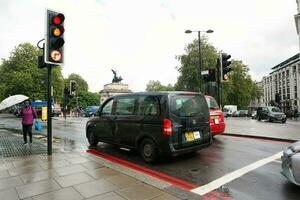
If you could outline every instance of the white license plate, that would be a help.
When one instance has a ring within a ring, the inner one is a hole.
[[[219,124],[219,119],[214,119],[215,124]]]
[[[200,132],[199,131],[195,131],[194,134],[194,138],[196,139],[200,139],[201,135],[200,137]]]

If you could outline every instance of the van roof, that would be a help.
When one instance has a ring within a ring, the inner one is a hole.
[[[161,95],[176,94],[184,94],[182,95],[186,94],[190,95],[193,94],[197,95],[198,94],[203,94],[201,93],[194,92],[184,91],[160,91],[156,92],[139,92],[124,94],[113,96],[116,97],[122,96],[137,95]]]

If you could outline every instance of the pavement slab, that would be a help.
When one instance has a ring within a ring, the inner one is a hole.
[[[54,169],[55,171],[59,176],[63,176],[73,174],[82,172],[87,170],[88,169],[78,164],[76,165],[70,165],[65,167],[57,168]]]
[[[18,176],[14,176],[16,177],[11,177],[5,178],[0,180],[0,190],[9,188],[13,188],[20,185],[24,185],[23,184],[21,180]]]
[[[130,186],[116,191],[117,193],[123,197],[124,197],[129,200],[143,200],[152,199],[156,197],[157,197],[163,193],[162,191],[151,186],[143,184],[137,184],[133,185],[130,185]]]
[[[90,176],[85,173],[76,173],[78,174],[73,174],[65,176],[57,177],[55,179],[59,184],[62,187],[67,187],[83,183],[95,180]]]
[[[86,199],[88,200],[127,200],[114,192],[110,192],[108,193],[103,194],[90,198]]]
[[[79,185],[74,186],[74,187],[80,194],[86,198],[92,197],[97,195],[105,193],[114,191],[114,190],[118,189],[118,187],[107,181],[103,179],[102,179],[95,181],[81,184]]]
[[[77,192],[77,191],[72,188],[67,188],[60,190],[44,194],[33,197],[33,200],[80,200],[84,198]]]
[[[45,180],[47,181],[42,181],[34,183],[28,184],[21,186],[17,186],[16,189],[21,199],[29,197],[50,192],[61,189],[60,188],[60,187],[55,181],[51,180]]]
[[[19,200],[19,197],[15,189],[13,188],[9,188],[11,189],[2,190],[0,191],[0,195],[1,199],[6,200]]]

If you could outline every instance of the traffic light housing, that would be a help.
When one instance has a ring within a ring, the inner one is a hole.
[[[206,74],[203,75],[203,78],[205,82],[215,82],[216,80],[216,70],[214,69],[208,69]]]
[[[73,96],[76,94],[77,85],[76,81],[71,80],[70,83],[70,88],[69,92],[70,90],[70,95]]]
[[[225,81],[229,80],[228,73],[229,72],[233,69],[228,66],[231,64],[231,61],[228,60],[231,58],[231,55],[225,53],[221,53],[221,71],[220,69],[221,73],[221,80]]]
[[[46,9],[46,20],[45,41],[45,53],[44,55],[45,63],[59,65],[63,65],[64,63],[64,31],[65,33],[64,22],[65,18],[64,14],[50,10]]]

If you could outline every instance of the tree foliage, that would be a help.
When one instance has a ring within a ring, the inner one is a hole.
[[[230,104],[234,105],[238,105],[239,109],[246,109],[248,106],[251,100],[255,100],[254,99],[259,97],[260,95],[259,89],[255,82],[252,81],[250,76],[249,74],[249,70],[248,66],[244,65],[242,61],[232,60],[230,67],[234,68],[233,69],[229,74],[229,80],[228,82],[224,82],[222,83],[223,91],[223,105]]]
[[[163,85],[159,82],[161,81],[158,81],[150,80],[147,85],[146,87],[146,91],[173,91],[175,90],[174,86],[173,86],[170,84],[169,84],[166,86]]]
[[[2,59],[2,63],[0,66],[0,100],[4,99],[10,95],[21,94],[28,96],[33,100],[46,100],[47,92],[47,69],[39,69],[37,57],[39,53],[39,49],[28,43],[24,43],[17,46],[11,53],[9,59]],[[52,77],[54,100],[60,102],[62,98],[63,90],[63,79],[60,67],[54,67]]]
[[[73,73],[69,75],[67,79],[65,79],[65,85],[68,87],[70,87],[70,81],[72,80],[76,81],[77,87],[77,91],[88,91],[88,83],[78,74]]]
[[[192,43],[188,44],[185,48],[185,54],[176,56],[176,58],[181,64],[177,69],[180,74],[175,85],[175,90],[192,91],[199,91],[199,76],[198,59],[199,59],[198,55],[199,53],[198,40],[194,40]],[[209,43],[206,37],[201,37],[201,49],[202,61],[201,70],[209,69],[211,68],[215,68],[216,64],[217,56],[217,51],[215,47]],[[201,91],[205,90],[202,83]]]
[[[230,65],[233,69],[229,74],[229,81],[222,83],[222,105],[230,104],[232,105],[236,105],[240,108],[245,108],[249,105],[250,101],[260,97],[261,95],[260,91],[258,87],[255,82],[251,80],[249,73],[249,68],[240,61],[234,60],[232,58],[232,64]],[[176,57],[180,62],[181,64],[177,69],[179,73],[179,76],[175,85],[175,90],[199,91],[199,75],[197,71],[198,69],[198,41],[194,40],[193,42],[187,45],[185,49],[185,53]],[[213,68],[216,68],[217,63],[218,53],[217,49],[207,41],[207,38],[203,37],[201,40],[202,64],[202,70]],[[206,85],[202,82],[201,87],[201,91],[203,92]],[[212,95],[216,97],[216,92],[212,91]],[[214,90],[218,89],[215,86]]]
[[[99,94],[90,92],[88,91],[83,90],[79,90],[77,93],[77,95],[72,98],[71,97],[67,103],[67,105],[69,108],[73,108],[77,107],[84,108],[88,106],[95,105],[100,105],[100,98]],[[78,106],[77,103],[77,97],[78,99]]]
[[[63,106],[67,106],[70,108],[74,108],[78,106],[79,107],[84,108],[87,106],[95,105],[99,105],[100,103],[100,98],[99,94],[90,92],[88,90],[88,83],[78,74],[73,73],[69,75],[67,79],[65,79],[65,88],[66,86],[69,90],[70,85],[70,81],[72,80],[76,81],[77,87],[76,91],[76,95],[72,97],[68,97],[68,95],[65,95]],[[78,105],[77,102],[77,98],[78,100]]]

